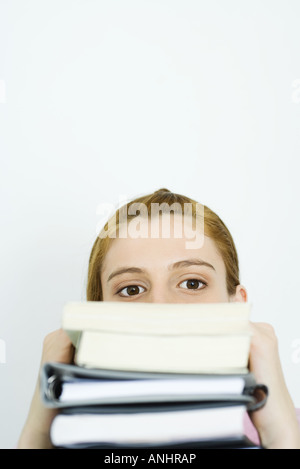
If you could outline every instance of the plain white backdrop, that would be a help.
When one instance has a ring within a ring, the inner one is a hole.
[[[0,0],[0,74],[1,242],[0,283],[1,287],[0,358],[0,448],[15,447],[27,413],[36,381],[44,335],[60,326],[62,308],[68,300],[85,300],[88,259],[95,238],[100,216],[97,212],[101,203],[119,203],[120,197],[132,198],[164,187],[193,198],[209,207],[219,215],[231,231],[239,253],[242,283],[247,289],[253,306],[252,320],[270,322],[276,330],[286,380],[296,406],[300,408],[300,308],[299,301],[300,229],[299,212],[300,96],[300,4],[298,0],[126,0]]]

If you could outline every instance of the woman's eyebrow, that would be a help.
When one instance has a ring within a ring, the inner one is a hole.
[[[169,265],[168,268],[169,270],[173,270],[185,267],[194,266],[192,265],[202,266],[206,266],[215,270],[214,266],[211,264],[202,260],[203,259],[185,259],[187,260],[182,260]],[[140,268],[136,267],[125,267],[118,269],[110,274],[107,280],[107,284],[113,277],[126,273],[146,273],[146,271]]]
[[[142,269],[135,267],[126,267],[118,269],[110,274],[107,280],[108,283],[113,277],[120,275],[124,273],[144,273],[146,272]]]
[[[200,266],[206,266],[215,270],[214,266],[211,264],[201,259],[196,258],[194,259],[188,259],[176,262],[177,263],[172,264],[169,266],[169,270],[173,270],[178,269],[183,267],[187,267],[195,265]]]

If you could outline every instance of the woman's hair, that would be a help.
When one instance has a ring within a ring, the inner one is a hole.
[[[123,214],[125,209],[127,221],[138,216],[135,209],[134,215],[128,215],[129,208],[133,204],[144,204],[147,208],[149,217],[151,214],[152,204],[167,204],[169,206],[175,203],[180,205],[184,214],[184,204],[189,204],[192,208],[192,215],[195,216],[198,203],[192,199],[182,195],[171,192],[167,189],[163,188],[152,193],[135,199],[119,208],[114,215],[105,225],[93,245],[89,260],[87,287],[87,301],[103,301],[101,278],[101,272],[105,256],[113,240],[111,236],[101,236],[101,233],[109,233],[110,220],[114,219],[114,226],[118,229],[122,220],[120,216],[120,210]],[[217,214],[204,205],[204,234],[214,241],[214,243],[224,262],[226,271],[226,280],[227,292],[229,296],[233,295],[236,290],[236,286],[240,284],[239,275],[239,264],[237,252],[233,239],[229,231]]]

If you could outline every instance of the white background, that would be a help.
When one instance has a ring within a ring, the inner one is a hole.
[[[100,217],[97,210],[101,203],[118,203],[120,196],[134,197],[164,187],[191,197],[213,209],[230,229],[239,252],[242,284],[246,286],[253,306],[252,320],[271,322],[278,335],[285,376],[296,406],[300,408],[300,307],[299,303],[300,225],[299,219],[300,81],[300,4],[298,0],[66,0],[0,0],[0,56],[1,260],[0,264],[1,306],[0,338],[3,362],[0,366],[0,448],[13,447],[16,443],[26,416],[36,380],[44,335],[60,326],[62,306],[69,300],[84,300],[88,259]]]

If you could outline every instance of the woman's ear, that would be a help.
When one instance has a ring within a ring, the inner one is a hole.
[[[238,285],[236,288],[236,293],[231,296],[230,299],[231,302],[247,302],[248,298],[248,296],[247,291],[245,287],[241,285]]]

